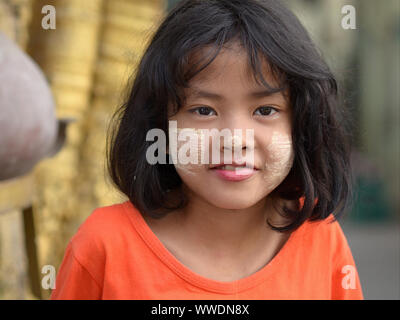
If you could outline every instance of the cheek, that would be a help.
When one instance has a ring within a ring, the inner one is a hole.
[[[202,159],[202,155],[204,155],[204,134],[202,134],[201,130],[190,128],[177,128],[177,139],[176,143],[177,147],[176,151],[177,156],[176,163],[174,164],[177,171],[180,176],[187,175],[193,175],[198,174],[204,171],[204,165],[201,164]],[[181,139],[179,138],[181,134]]]
[[[294,156],[294,152],[291,138],[289,135],[276,132],[274,132],[271,138],[271,142],[267,147],[268,158],[265,164],[264,169],[265,171],[263,176],[266,181],[270,184],[276,186],[280,184],[284,180],[288,174],[293,164]]]

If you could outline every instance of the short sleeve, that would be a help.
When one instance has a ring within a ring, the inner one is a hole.
[[[77,259],[73,251],[72,241],[70,241],[66,249],[63,260],[60,266],[56,279],[55,288],[52,292],[50,299],[53,300],[96,300],[101,299],[102,291],[100,286],[89,272]]]
[[[334,242],[335,244],[333,253],[332,288],[332,300],[362,300],[364,299],[359,276],[352,253],[342,229],[337,221],[333,222],[334,228]]]

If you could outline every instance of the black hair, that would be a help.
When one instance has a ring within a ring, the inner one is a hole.
[[[350,160],[351,145],[350,114],[343,104],[339,102],[338,84],[330,68],[324,61],[321,54],[296,16],[278,0],[185,0],[178,3],[163,20],[153,36],[139,64],[125,102],[111,118],[112,130],[107,136],[107,169],[114,184],[125,195],[140,212],[158,218],[187,204],[187,199],[181,190],[178,204],[168,202],[168,190],[180,190],[183,183],[172,164],[149,164],[146,159],[146,150],[154,142],[146,141],[146,135],[149,129],[160,128],[165,132],[168,140],[168,103],[172,103],[179,110],[183,102],[182,88],[187,88],[190,80],[210,64],[225,45],[238,40],[247,53],[253,76],[269,89],[278,91],[288,87],[290,95],[290,106],[292,110],[292,138],[295,156],[293,166],[285,180],[271,193],[271,197],[289,200],[303,199],[303,204],[294,211],[283,206],[284,213],[291,221],[282,227],[273,226],[267,222],[273,229],[281,232],[294,230],[307,220],[313,221],[325,219],[332,213],[335,219],[346,211],[352,202],[353,179]],[[261,59],[265,59],[274,75],[280,79],[281,88],[272,88],[264,79],[261,72]],[[206,46],[214,47],[214,53],[195,64],[191,59],[193,54]]]

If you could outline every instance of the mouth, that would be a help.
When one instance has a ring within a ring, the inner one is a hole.
[[[221,164],[211,167],[210,170],[213,171],[220,179],[228,181],[240,181],[245,180],[249,178],[255,174],[259,170],[252,165],[246,164],[241,165],[235,164]]]
[[[234,163],[230,164],[226,164],[222,163],[223,164],[219,164],[211,166],[210,169],[226,170],[233,171],[243,170],[245,169],[260,170],[252,164],[248,163],[240,164]]]

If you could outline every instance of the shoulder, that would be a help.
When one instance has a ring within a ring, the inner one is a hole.
[[[344,272],[348,269],[353,270],[354,273],[357,274],[355,263],[351,248],[338,220],[335,220],[333,215],[331,213],[326,219],[312,222],[308,221],[306,222],[304,238],[304,245],[312,254],[314,261],[318,261],[322,264],[321,266],[329,267],[333,275],[338,278],[342,277]]]
[[[95,236],[106,235],[120,229],[124,225],[126,218],[123,207],[123,203],[115,204],[94,209],[79,227],[77,233],[75,237],[82,236]]]
[[[302,233],[304,234],[304,238],[310,241],[316,240],[316,238],[322,241],[322,240],[329,241],[329,243],[342,242],[346,242],[346,239],[344,235],[338,220],[336,218],[331,212],[327,217],[323,219],[313,220],[308,219],[303,223],[302,228]],[[300,206],[303,206],[304,202],[304,197],[299,199]],[[316,198],[315,203],[318,202]]]
[[[304,222],[305,226],[305,230],[306,228],[308,233],[321,233],[328,234],[331,236],[337,236],[342,230],[338,220],[336,220],[334,215],[330,214],[329,216],[324,219],[316,220],[307,220]]]
[[[104,256],[109,248],[114,243],[119,241],[119,237],[125,233],[129,227],[129,221],[124,210],[124,203],[118,203],[107,206],[99,207],[93,210],[80,226],[75,234],[70,240],[74,254],[79,260],[85,260],[85,257],[96,255],[99,256]]]
[[[324,220],[312,222],[308,222],[309,233],[308,234],[308,243],[314,248],[318,248],[316,256],[320,258],[320,269],[328,270],[331,278],[331,299],[363,299],[363,294],[360,279],[353,255],[347,239],[338,220],[335,220],[332,214]]]
[[[338,220],[337,221],[332,213],[326,219],[320,220],[315,221],[307,220],[304,227],[304,238],[306,242],[311,242],[327,249],[333,253],[337,252],[344,249],[348,247],[348,243],[345,235]]]
[[[126,218],[124,215],[124,211],[123,207],[124,203],[118,203],[107,206],[99,207],[93,210],[89,215],[84,221],[78,229],[79,231],[83,230],[87,233],[98,233],[99,231],[112,230],[120,227],[121,223],[123,223]]]

